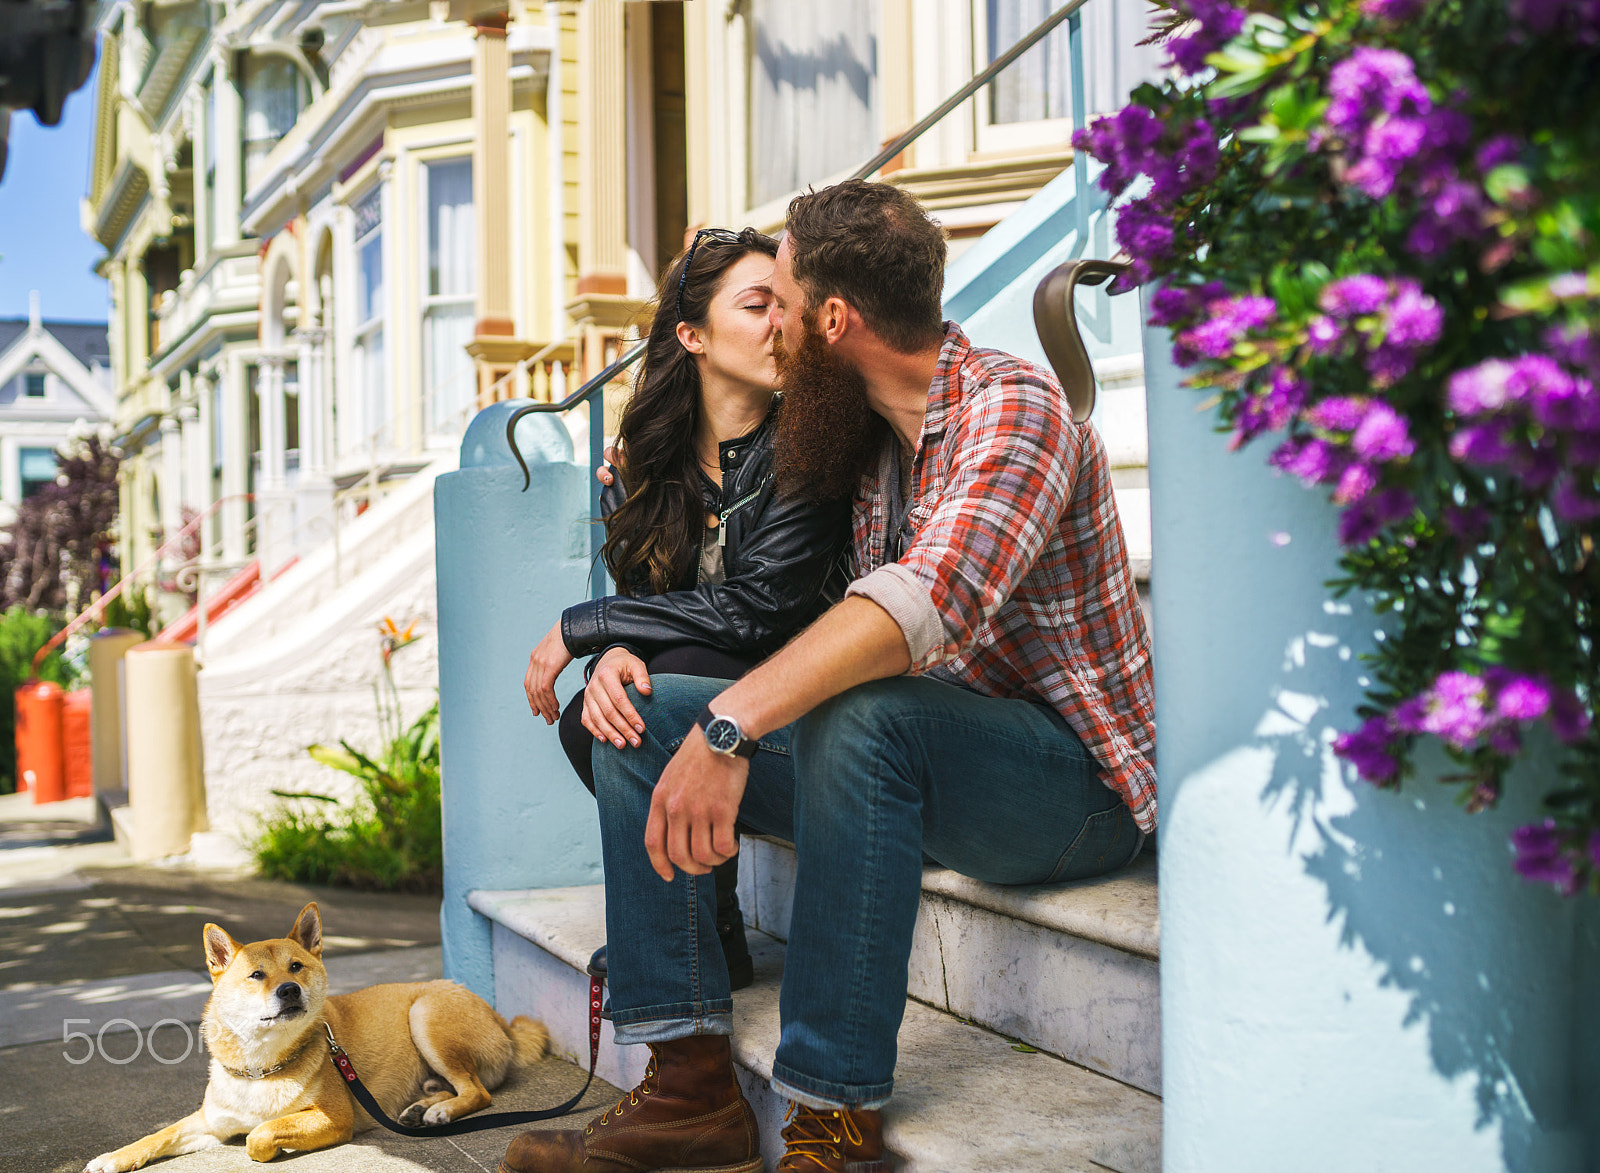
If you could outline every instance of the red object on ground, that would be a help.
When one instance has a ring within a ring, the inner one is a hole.
[[[58,684],[34,681],[21,687],[16,692],[17,788],[32,790],[35,804],[58,801],[66,797],[63,747],[63,692]]]
[[[63,700],[63,748],[66,797],[87,797],[93,794],[93,776],[91,730],[92,689],[80,689],[65,694]]]
[[[261,584],[259,560],[252,560],[218,590],[204,597],[207,622],[212,623],[257,590]],[[157,639],[170,642],[188,642],[197,638],[199,614],[198,607],[191,609],[160,632]]]

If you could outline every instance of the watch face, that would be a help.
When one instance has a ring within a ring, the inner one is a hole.
[[[724,753],[731,753],[740,742],[740,733],[735,721],[725,717],[716,717],[705,730],[705,736],[709,746],[714,750]]]

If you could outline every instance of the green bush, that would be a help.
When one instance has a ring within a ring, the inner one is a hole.
[[[440,811],[439,715],[437,702],[408,727],[389,736],[387,748],[374,758],[341,741],[338,747],[311,746],[309,751],[316,760],[360,779],[362,794],[353,807],[345,808],[335,799],[321,794],[274,791],[286,803],[269,817],[252,848],[263,876],[303,883],[333,884],[365,889],[435,893],[442,890],[442,841]],[[326,804],[306,810],[305,802]]]
[[[0,689],[4,690],[4,702],[0,704],[0,793],[13,793],[16,789],[16,724],[15,691],[30,678],[33,655],[60,629],[60,623],[49,616],[31,613],[19,604],[0,614]],[[74,676],[57,648],[41,664],[39,679],[70,687],[74,684]]]

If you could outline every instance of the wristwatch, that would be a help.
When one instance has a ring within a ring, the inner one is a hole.
[[[725,716],[715,716],[707,705],[698,720],[708,745],[713,751],[730,757],[753,758],[758,746],[758,740],[745,737],[735,719]]]

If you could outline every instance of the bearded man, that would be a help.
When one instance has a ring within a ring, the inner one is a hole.
[[[649,1043],[653,1057],[643,1084],[582,1132],[527,1132],[510,1145],[503,1173],[675,1169],[749,1173],[762,1167],[755,1118],[736,1081],[729,1044],[732,1004],[715,928],[711,869],[735,852],[735,823],[792,840],[799,857],[772,1087],[795,1102],[780,1170],[883,1170],[881,1109],[890,1098],[924,858],[994,884],[1035,884],[1097,875],[1130,864],[1156,823],[1150,650],[1099,435],[1074,421],[1052,373],[1000,352],[978,349],[940,313],[946,241],[918,203],[897,187],[852,181],[795,198],[773,276],[774,320],[784,338],[778,470],[785,489],[823,498],[854,494],[854,580],[845,598],[771,659],[736,683],[658,675],[649,693],[629,690],[642,744],[625,750],[598,743],[594,760],[604,850],[611,1010],[618,1043]]]

